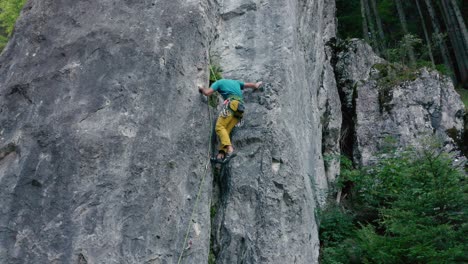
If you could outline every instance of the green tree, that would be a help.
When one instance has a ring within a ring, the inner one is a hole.
[[[343,172],[353,182],[350,194],[351,198],[343,203],[349,209],[345,210],[326,210],[321,213],[320,236],[322,244],[321,253],[322,263],[466,263],[467,259],[468,242],[465,235],[468,230],[467,217],[468,191],[466,177],[460,169],[453,166],[453,157],[431,144],[425,143],[428,147],[419,151],[411,150],[399,152],[389,150],[380,157],[380,161],[375,165],[358,170],[353,169],[346,164]]]
[[[432,150],[426,150],[421,153],[416,153],[417,158],[412,157],[416,154],[412,152],[386,159],[370,173],[366,174],[357,184],[357,192],[366,205],[374,209],[378,212],[377,224],[367,224],[357,232],[358,243],[363,253],[362,259],[370,263],[454,263],[464,260],[467,247],[464,235],[467,227],[466,222],[467,186],[461,172],[452,166],[452,158],[447,154]]]

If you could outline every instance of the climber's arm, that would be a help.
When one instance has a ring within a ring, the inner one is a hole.
[[[262,83],[263,82],[251,83],[246,82],[245,84],[244,82],[244,88],[251,88],[255,90],[255,89],[259,89],[261,87]]]
[[[205,96],[209,96],[214,93],[214,90],[211,88],[205,88],[201,86],[198,86],[199,92],[205,95]]]

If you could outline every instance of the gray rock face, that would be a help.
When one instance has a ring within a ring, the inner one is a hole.
[[[338,139],[341,122],[340,104],[333,73],[323,44],[334,35],[334,1],[300,2],[290,2],[278,1],[262,2],[246,0],[223,1],[220,10],[219,36],[216,40],[213,52],[224,70],[224,78],[239,78],[252,81],[262,80],[267,83],[265,93],[246,93],[247,111],[244,128],[234,133],[234,145],[242,153],[232,163],[229,193],[225,195],[214,221],[214,252],[219,263],[313,263],[317,261],[319,247],[314,216],[315,199],[320,204],[325,202],[325,191],[338,172],[338,160],[333,160],[328,167],[324,166],[322,152],[339,155]]]
[[[339,86],[339,90],[344,93],[343,104],[348,110],[354,109],[353,100],[354,90],[358,82],[362,80],[368,80],[372,66],[378,63],[384,63],[383,59],[379,57],[373,52],[372,47],[361,40],[357,39],[353,39],[344,43],[339,43],[340,47],[338,47],[339,52],[336,55],[336,63],[335,67],[336,71],[336,78]]]
[[[183,245],[184,234],[206,162],[209,130],[206,107],[196,88],[199,65],[208,65],[207,51],[212,28],[207,14],[210,2],[186,1],[29,1],[16,28],[16,32],[2,56],[0,72],[1,144],[14,143],[18,148],[0,161],[0,263],[175,263]],[[186,258],[187,263],[204,263],[208,255],[210,228],[209,213],[210,179],[208,175],[192,237],[192,254]]]
[[[354,159],[362,165],[367,165],[375,159],[375,155],[387,144],[388,139],[396,140],[397,147],[418,146],[422,138],[435,134],[443,140],[447,150],[452,150],[455,144],[452,137],[459,138],[463,132],[463,126],[464,106],[449,79],[436,72],[425,69],[412,73],[388,64],[377,57],[366,43],[353,39],[338,56],[337,71],[340,78],[340,83],[345,83],[344,94],[353,94],[347,98],[355,98],[353,105],[355,113],[355,134]],[[406,75],[408,79],[392,82],[395,77],[386,77],[391,75],[390,71],[396,71],[396,79]],[[373,67],[374,63],[381,63]]]
[[[32,0],[27,4],[16,27],[15,33],[0,59],[0,263],[176,263],[183,251],[182,263],[206,263],[210,249],[210,233],[214,233],[211,245],[219,263],[317,263],[319,246],[314,210],[316,205],[323,204],[327,188],[338,172],[337,160],[325,164],[322,153],[336,155],[339,151],[340,105],[325,43],[335,34],[334,1],[220,1],[70,1]],[[227,78],[238,78],[248,81],[262,80],[266,82],[265,93],[246,93],[247,113],[245,126],[232,136],[239,156],[231,162],[230,191],[212,195],[212,176],[208,168],[193,221],[191,215],[208,160],[210,125],[206,100],[197,93],[196,85],[207,81],[209,57],[216,53]],[[210,203],[219,205],[214,219],[210,221]],[[189,231],[188,244],[183,244],[187,227]]]

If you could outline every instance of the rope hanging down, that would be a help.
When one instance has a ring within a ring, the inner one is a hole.
[[[211,150],[212,138],[212,134],[210,131],[210,135],[208,149],[208,161],[206,165],[205,164],[205,169],[199,187],[197,195],[194,206],[192,210],[188,225],[186,231],[184,240],[179,258],[177,263],[180,264],[182,259],[183,254],[185,250],[185,245],[187,244],[187,240],[190,232],[190,229],[192,225],[192,221],[194,217],[194,214],[198,206],[199,199],[201,195],[201,192],[203,184],[207,175],[208,167],[210,164],[210,160],[211,156],[210,154]],[[207,101],[207,105],[209,114],[209,118],[210,130],[213,122],[212,121],[212,115],[209,104]],[[210,69],[216,81],[217,81],[216,75],[215,74],[210,64]]]

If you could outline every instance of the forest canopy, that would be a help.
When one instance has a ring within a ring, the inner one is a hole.
[[[370,44],[379,55],[390,61],[403,63],[409,66],[416,67],[426,66],[434,68],[452,77],[456,85],[460,87],[468,88],[468,35],[466,25],[466,19],[468,11],[468,2],[460,0],[411,0],[407,1],[399,0],[337,0],[338,34],[340,38],[363,38]]]

